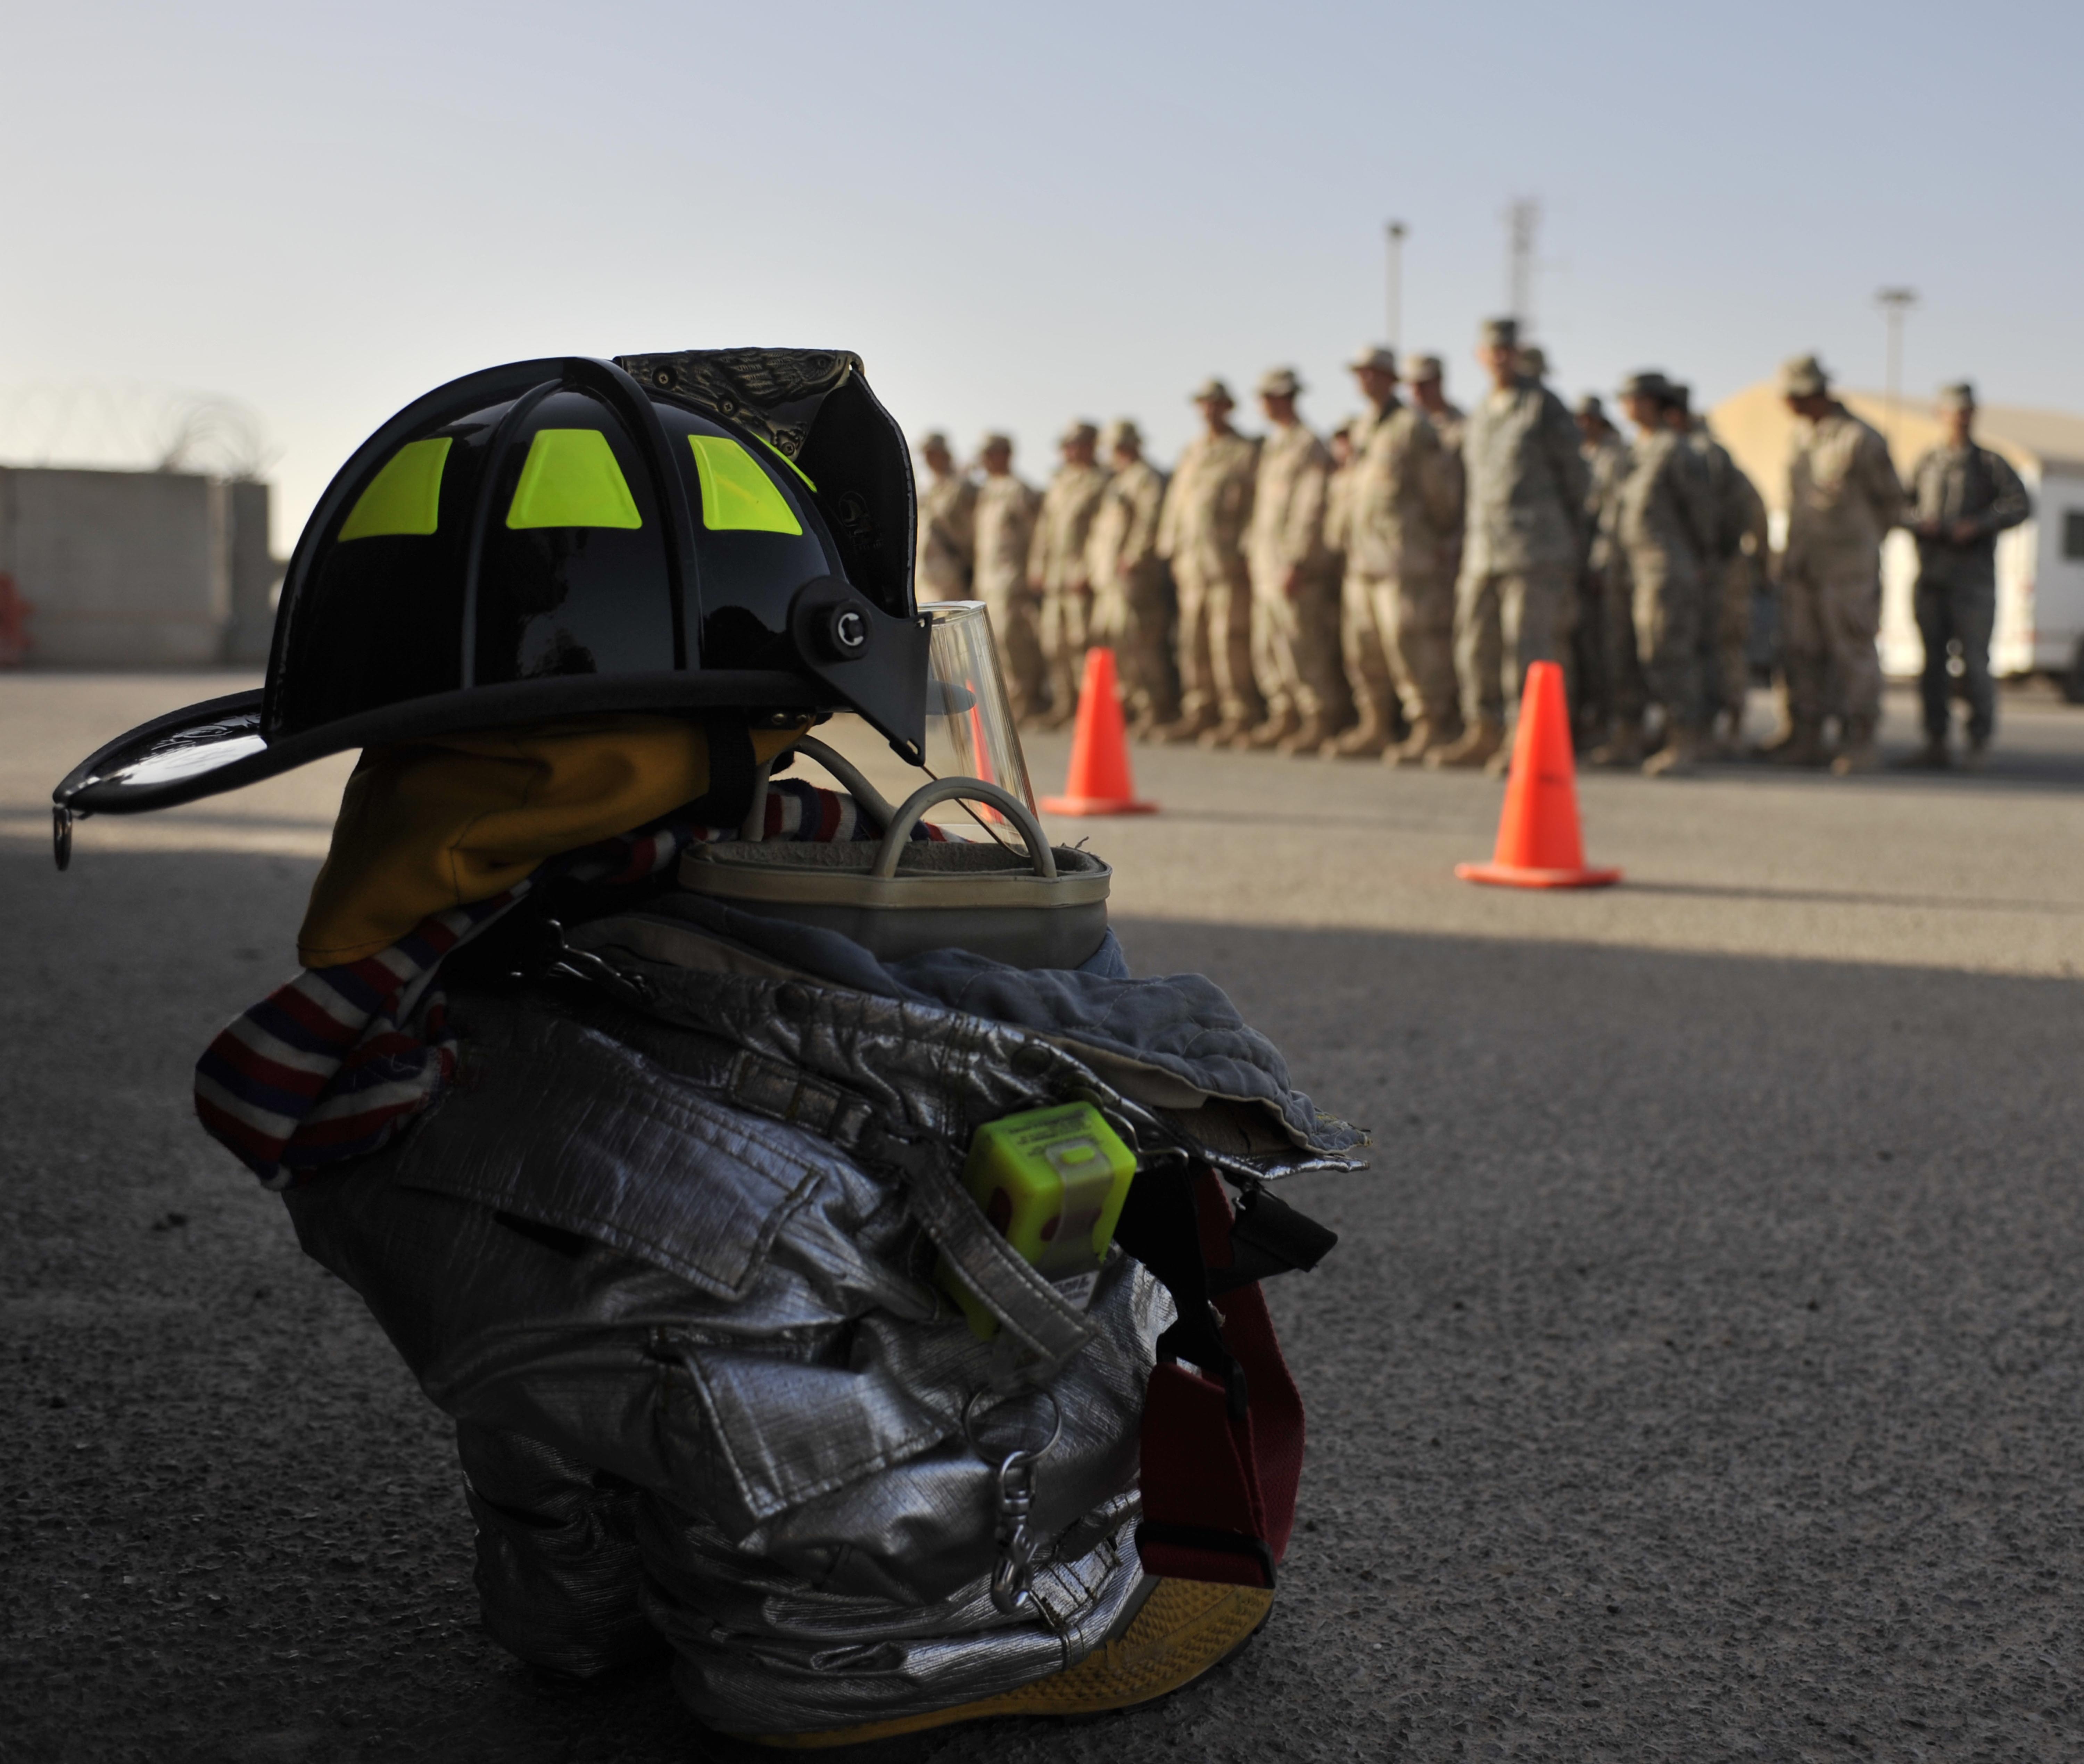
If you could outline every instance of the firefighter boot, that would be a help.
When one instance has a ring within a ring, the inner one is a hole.
[[[819,1749],[855,1745],[978,1719],[1018,1715],[1056,1717],[1089,1715],[1146,1703],[1189,1684],[1240,1650],[1264,1622],[1274,1597],[1269,1590],[1160,1579],[1126,1630],[1077,1664],[1020,1687],[923,1715],[866,1723],[849,1728],[783,1735],[741,1736],[776,1749]]]

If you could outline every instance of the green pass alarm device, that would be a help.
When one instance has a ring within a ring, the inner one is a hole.
[[[964,1172],[964,1185],[990,1222],[1023,1258],[1053,1283],[1079,1283],[1086,1298],[1110,1247],[1136,1167],[1135,1155],[1091,1104],[1079,1102],[1016,1113],[981,1126],[974,1134]],[[958,1304],[977,1336],[989,1340],[998,1333],[998,1321],[971,1294],[944,1256],[937,1268],[937,1281]]]

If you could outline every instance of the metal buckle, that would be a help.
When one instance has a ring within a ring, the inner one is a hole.
[[[992,1576],[990,1596],[994,1608],[1006,1616],[1021,1614],[1035,1604],[1032,1589],[1035,1571],[1049,1553],[1047,1541],[1036,1537],[1030,1529],[1035,1465],[1053,1448],[1061,1432],[1062,1413],[1053,1393],[1044,1388],[1034,1391],[1048,1403],[1052,1418],[1048,1438],[1038,1448],[1021,1447],[997,1459],[980,1438],[978,1406],[981,1398],[993,1397],[993,1406],[1011,1400],[1012,1393],[999,1394],[986,1385],[974,1392],[964,1407],[963,1426],[966,1439],[981,1460],[997,1465],[993,1482],[995,1540],[1001,1552]]]

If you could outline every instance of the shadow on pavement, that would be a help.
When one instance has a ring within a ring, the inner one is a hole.
[[[2084,1193],[2076,1178],[2084,990],[2064,982],[1543,943],[1132,920],[1120,928],[1137,970],[1203,969],[1280,1042],[1319,1101],[1376,1130],[1374,1170],[1298,1183],[1292,1198],[1344,1234],[1321,1272],[1273,1289],[1287,1346],[1311,1407],[1302,1518],[1269,1628],[1215,1680],[1125,1717],[924,1736],[852,1757],[1000,1761],[1790,1756],[1847,1746],[1886,1756],[2055,1755],[2078,1744],[2080,1416]],[[0,1186],[0,1388],[11,1432],[0,1757],[27,1760],[379,1760],[597,1764],[752,1755],[696,1735],[659,1673],[589,1687],[556,1683],[513,1664],[477,1629],[466,1520],[446,1429],[352,1296],[299,1255],[280,1208],[193,1126],[186,1075],[209,1033],[284,972],[311,862],[227,855],[108,854],[61,881],[41,854],[0,849],[2,1183]]]
[[[1971,897],[1905,895],[1857,891],[1728,886],[1705,884],[1646,881],[1630,876],[1626,881],[1630,892],[1677,896],[1807,902],[1835,905],[1868,905],[1892,908],[1927,908],[1945,911],[1976,911],[2069,917],[2084,915],[2084,906],[2073,902],[2046,902]]]

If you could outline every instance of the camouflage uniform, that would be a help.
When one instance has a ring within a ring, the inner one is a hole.
[[[1618,491],[1614,535],[1625,555],[1633,590],[1633,620],[1646,697],[1664,708],[1670,731],[1692,740],[1704,723],[1701,630],[1706,598],[1707,567],[1716,521],[1707,463],[1687,438],[1668,428],[1638,435],[1632,448],[1629,469]]]
[[[1350,566],[1353,494],[1358,464],[1371,436],[1375,415],[1371,408],[1349,424],[1349,463],[1335,474],[1328,490],[1327,542],[1341,566],[1341,651],[1348,693],[1360,718],[1356,729],[1349,732],[1357,740],[1380,731],[1363,749],[1370,757],[1381,752],[1387,733],[1396,728],[1400,718],[1395,681],[1377,625],[1373,601],[1364,584],[1353,577]]]
[[[1355,681],[1362,676],[1355,649],[1356,638],[1353,621],[1343,593],[1354,435],[1362,428],[1356,419],[1347,419],[1333,432],[1332,450],[1333,464],[1326,486],[1324,540],[1332,571],[1342,586],[1338,608],[1338,649],[1341,667],[1329,715],[1336,729],[1344,731],[1353,724],[1355,716]],[[1387,693],[1387,666],[1377,645],[1372,665]]]
[[[1340,694],[1337,615],[1339,583],[1324,533],[1332,457],[1322,441],[1298,421],[1286,426],[1277,425],[1260,445],[1246,549],[1253,589],[1252,645],[1255,672],[1273,730],[1286,737],[1300,726],[1313,727],[1319,741],[1331,731],[1326,726]],[[1298,576],[1294,596],[1286,592],[1290,572]]]
[[[1457,724],[1457,682],[1453,655],[1454,579],[1449,573],[1458,536],[1463,494],[1460,465],[1432,422],[1414,409],[1394,401],[1372,415],[1357,443],[1346,514],[1347,597],[1370,614],[1405,717],[1429,744],[1453,736]]]
[[[1951,685],[1946,660],[1950,641],[1959,643],[1970,710],[1968,733],[1973,748],[1981,748],[1994,731],[1995,694],[1988,659],[1996,603],[1995,547],[1997,533],[2023,523],[2031,513],[2031,500],[2016,472],[2001,456],[1971,441],[1959,450],[1943,443],[1927,452],[1918,461],[1908,484],[1909,524],[1938,523],[1939,535],[1917,534],[1920,566],[1913,600],[1925,655],[1920,685],[1927,742],[1943,746],[1951,722]],[[1952,536],[1957,523],[1972,522],[1976,535],[1964,544]],[[1946,401],[1973,402],[1967,387],[1947,388]]]
[[[1002,655],[1012,709],[1017,719],[1027,719],[1041,715],[1046,706],[1047,677],[1040,640],[1036,598],[1027,585],[1027,562],[1040,502],[1039,494],[1010,471],[1002,474],[986,474],[979,486],[975,512],[976,595],[988,604]]]
[[[1574,420],[1553,392],[1523,380],[1509,389],[1493,392],[1468,419],[1463,447],[1467,487],[1465,536],[1456,605],[1456,655],[1465,720],[1498,726],[1516,705],[1527,668],[1535,659],[1563,659],[1573,587],[1586,551],[1586,507],[1590,480]]]
[[[1258,442],[1230,433],[1197,435],[1184,450],[1170,481],[1161,514],[1157,551],[1171,566],[1177,593],[1179,671],[1182,689],[1181,723],[1197,730],[1222,725],[1240,730],[1257,725],[1264,712],[1252,672],[1251,646],[1251,588],[1242,545],[1251,519],[1258,456]]]
[[[923,602],[964,600],[972,594],[976,565],[976,510],[978,494],[976,482],[965,473],[955,472],[929,482],[919,495],[916,578],[918,598]]]
[[[1088,579],[1095,588],[1094,639],[1116,650],[1125,710],[1132,723],[1142,730],[1171,720],[1179,714],[1170,647],[1172,617],[1171,583],[1166,566],[1155,549],[1167,481],[1164,475],[1140,459],[1114,473],[1102,490],[1088,538]]]
[[[1438,355],[1423,354],[1413,357],[1410,366],[1411,383],[1414,392],[1413,402],[1430,422],[1456,464],[1458,477],[1463,473],[1468,415],[1463,409],[1442,396],[1438,410],[1428,410],[1417,402],[1417,390],[1430,382],[1437,384],[1442,379],[1442,365]],[[1459,580],[1463,536],[1463,515],[1459,510],[1443,569],[1451,586]]]
[[[1576,706],[1580,726],[1603,731],[1641,717],[1641,694],[1625,561],[1614,529],[1619,490],[1629,469],[1629,449],[1610,424],[1601,440],[1580,442],[1589,477],[1586,519],[1590,545],[1578,592],[1579,625],[1575,636]]]
[[[1101,465],[1066,463],[1058,469],[1044,495],[1028,558],[1028,583],[1041,594],[1039,637],[1049,682],[1052,721],[1068,721],[1075,710],[1091,621],[1092,596],[1086,552],[1091,526],[1110,474]],[[1081,426],[1080,433],[1097,434],[1087,426]]]
[[[1726,714],[1731,738],[1740,736],[1750,681],[1749,646],[1753,594],[1769,544],[1765,506],[1756,486],[1701,418],[1691,422],[1688,436],[1708,469],[1715,521],[1705,599],[1702,638],[1705,719],[1709,726]]]
[[[1816,422],[1798,418],[1788,471],[1788,532],[1781,573],[1781,625],[1787,716],[1797,748],[1815,748],[1825,716],[1834,710],[1842,717],[1849,748],[1871,744],[1881,714],[1881,675],[1876,645],[1880,603],[1879,558],[1883,538],[1902,519],[1903,492],[1882,437],[1836,403]]]

